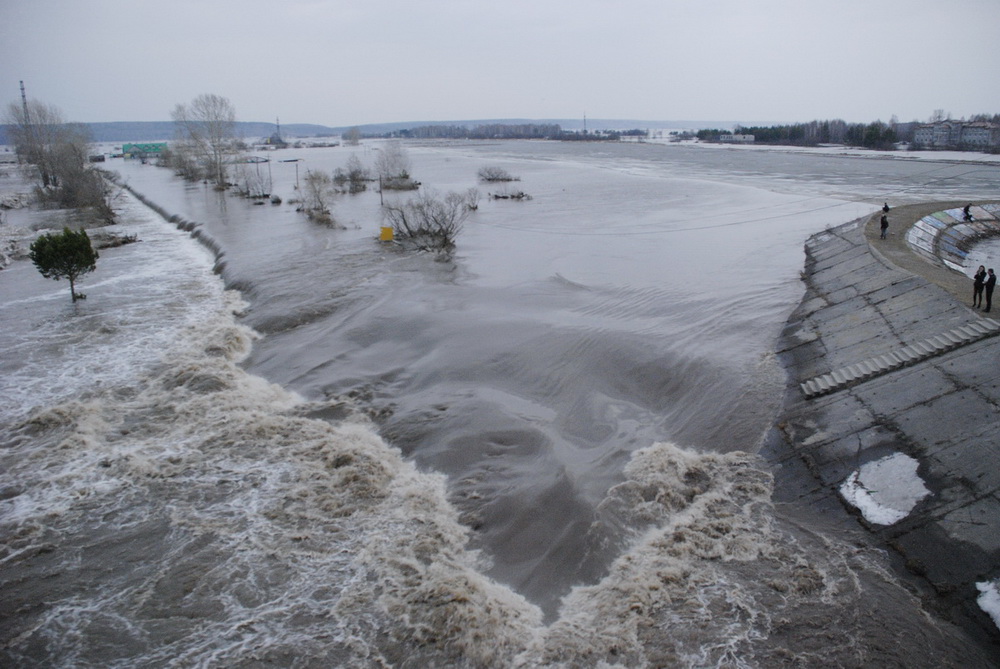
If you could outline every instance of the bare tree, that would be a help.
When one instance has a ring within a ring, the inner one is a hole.
[[[260,200],[270,197],[272,186],[272,180],[268,162],[258,159],[237,163],[234,172],[236,187],[241,195],[248,198]],[[262,163],[268,166],[264,169],[261,168]]]
[[[330,207],[336,194],[333,178],[327,172],[310,170],[305,175],[303,193],[304,197],[303,210],[310,219],[322,223],[329,225],[334,222],[331,214]]]
[[[399,141],[395,140],[385,144],[380,151],[375,160],[375,168],[382,188],[392,190],[412,190],[420,186],[410,178],[411,165],[409,157]]]
[[[236,121],[235,108],[227,98],[212,94],[201,94],[188,105],[178,103],[171,114],[178,137],[178,147],[174,150],[190,154],[203,171],[203,176],[211,180],[220,188],[224,188],[227,183],[228,164],[237,152]]]
[[[468,195],[450,192],[443,199],[431,193],[425,193],[402,204],[396,203],[383,206],[383,216],[392,226],[395,238],[416,249],[443,252],[448,253],[454,249],[456,237],[460,232],[465,221],[472,211],[468,204]]]
[[[58,109],[36,100],[32,100],[24,104],[12,102],[8,105],[3,121],[9,126],[8,132],[20,161],[36,166],[43,189],[57,184],[57,177],[55,173],[51,149],[60,143],[65,121]]]
[[[478,208],[481,197],[480,191],[477,188],[473,187],[467,190],[465,194],[465,202],[468,209],[475,212]]]
[[[335,173],[335,180],[339,185],[348,184],[348,193],[355,194],[365,191],[367,187],[367,181],[371,180],[370,174],[356,154],[351,154],[348,159],[344,169],[338,168]]]
[[[360,136],[361,138],[360,128],[355,126],[344,132],[343,139],[346,146],[358,146],[360,143]]]
[[[92,208],[108,223],[114,218],[108,199],[110,188],[99,172],[87,166],[90,143],[89,133],[83,124],[67,124],[58,108],[32,99],[22,104],[10,103],[3,116],[20,161],[33,166],[40,184],[39,195],[44,199],[65,207]]]
[[[484,166],[478,170],[477,175],[480,181],[487,182],[510,182],[520,180],[502,168],[497,166]]]

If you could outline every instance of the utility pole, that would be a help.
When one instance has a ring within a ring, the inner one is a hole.
[[[22,101],[24,130],[26,135],[25,145],[17,149],[19,164],[23,158],[30,162],[35,162],[41,167],[41,150],[39,132],[35,125],[31,119],[23,80],[19,80]],[[46,188],[49,184],[49,175],[46,169],[42,168],[41,172],[43,183]],[[22,151],[26,153],[22,157]]]
[[[20,80],[20,89],[25,120],[26,125],[28,122],[28,107],[24,85],[23,80]]]

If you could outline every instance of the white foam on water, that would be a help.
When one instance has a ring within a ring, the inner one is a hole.
[[[828,656],[832,638],[841,656],[860,660],[865,652],[853,646],[864,630],[837,618],[856,615],[865,573],[889,581],[878,562],[852,548],[826,542],[822,551],[806,548],[777,525],[770,501],[771,479],[746,453],[701,454],[662,442],[637,452],[601,507],[592,532],[622,546],[621,554],[598,584],[574,589],[554,623],[544,626],[540,610],[509,588],[483,575],[484,558],[468,548],[469,532],[447,500],[444,477],[419,471],[363,422],[328,423],[299,415],[317,408],[237,367],[251,339],[224,311],[189,327],[135,382],[34,412],[15,432],[17,444],[4,455],[2,532],[11,539],[0,563],[3,585],[14,605],[24,607],[2,654],[16,663],[30,660],[82,666],[567,666],[767,666],[779,656],[808,661]],[[789,621],[823,615],[822,627]],[[919,608],[911,597],[899,606]]]
[[[844,499],[860,510],[867,522],[884,525],[891,525],[907,517],[918,502],[930,493],[917,473],[919,461],[902,453],[895,453],[875,461],[867,463],[851,474],[841,485],[839,490]]]
[[[212,273],[211,255],[201,246],[185,239],[186,235],[163,222],[157,215],[129,197],[116,200],[122,220],[128,220],[127,226],[113,226],[103,230],[136,235],[140,241],[124,247],[101,250],[95,273],[84,275],[76,289],[90,294],[90,299],[71,304],[67,282],[42,279],[28,261],[3,271],[6,279],[0,285],[0,319],[15,325],[0,336],[5,353],[0,384],[0,415],[51,402],[132,377],[138,367],[156,359],[156,353],[165,349],[181,328],[226,303],[225,309],[239,310],[243,306],[237,294],[224,294],[217,278]]]

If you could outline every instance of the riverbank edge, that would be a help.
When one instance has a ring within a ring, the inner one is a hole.
[[[856,285],[870,280],[871,274],[859,274],[851,287],[850,274],[837,274],[838,282],[827,277],[823,245],[830,242],[853,247],[852,262],[861,254],[896,276],[882,285],[918,284],[921,291],[934,293],[935,305],[922,316],[931,322],[940,315],[935,309],[942,299],[954,301],[954,310],[970,320],[985,316],[967,306],[971,297],[971,280],[944,265],[938,266],[916,254],[906,242],[906,231],[924,216],[968,204],[960,201],[939,201],[898,207],[889,211],[890,238],[879,240],[881,210],[811,236],[805,244],[806,256],[802,277],[806,289],[776,343],[776,353],[786,372],[786,385],[779,415],[762,441],[759,453],[775,474],[774,503],[805,522],[817,522],[826,531],[843,534],[885,552],[900,579],[914,589],[929,612],[962,628],[1000,663],[1000,630],[976,602],[975,582],[1000,577],[1000,552],[963,542],[953,551],[938,551],[943,542],[957,543],[933,521],[942,510],[931,501],[918,505],[907,519],[896,525],[884,527],[871,524],[837,492],[847,472],[887,451],[887,440],[899,451],[920,450],[907,435],[877,410],[861,420],[843,409],[847,401],[863,406],[864,399],[850,389],[833,394],[843,396],[824,401],[806,400],[799,385],[825,366],[828,372],[843,364],[825,348],[822,330],[815,323],[843,321],[844,310],[829,309],[825,318],[824,309],[832,305],[825,298],[835,292],[860,294],[875,288]],[[826,439],[829,446],[837,440],[829,435],[849,436],[857,442],[854,452],[836,461],[827,457],[836,445],[818,457],[815,445]],[[995,337],[976,344],[976,355],[1000,360],[1000,338]],[[924,375],[911,373],[904,379],[882,383],[883,392],[893,383],[919,385]],[[867,348],[871,356],[884,353],[884,346],[862,342],[853,349],[856,356]],[[969,492],[974,499],[985,496],[1000,504],[996,490]],[[922,460],[919,474],[928,479],[936,476]],[[964,554],[957,564],[945,564],[956,551]],[[940,443],[941,449],[966,444],[958,439],[954,444]],[[931,491],[939,492],[947,487],[937,480]],[[983,395],[996,398],[995,383]],[[985,454],[981,465],[997,467]],[[927,564],[939,552],[938,564]],[[941,391],[927,388],[928,397]],[[998,405],[993,400],[995,426]],[[940,361],[930,361],[922,365],[941,365]]]

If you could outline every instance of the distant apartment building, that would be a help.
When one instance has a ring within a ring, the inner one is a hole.
[[[986,150],[1000,148],[1000,124],[981,122],[966,124],[962,132],[962,143],[973,148]]]
[[[719,142],[724,143],[730,143],[743,144],[754,143],[755,139],[755,136],[751,134],[723,134],[719,136]]]
[[[994,151],[1000,149],[1000,124],[985,122],[969,122],[947,120],[938,122],[919,125],[915,130],[913,138],[914,143],[922,147],[933,148],[967,149],[971,150]]]

